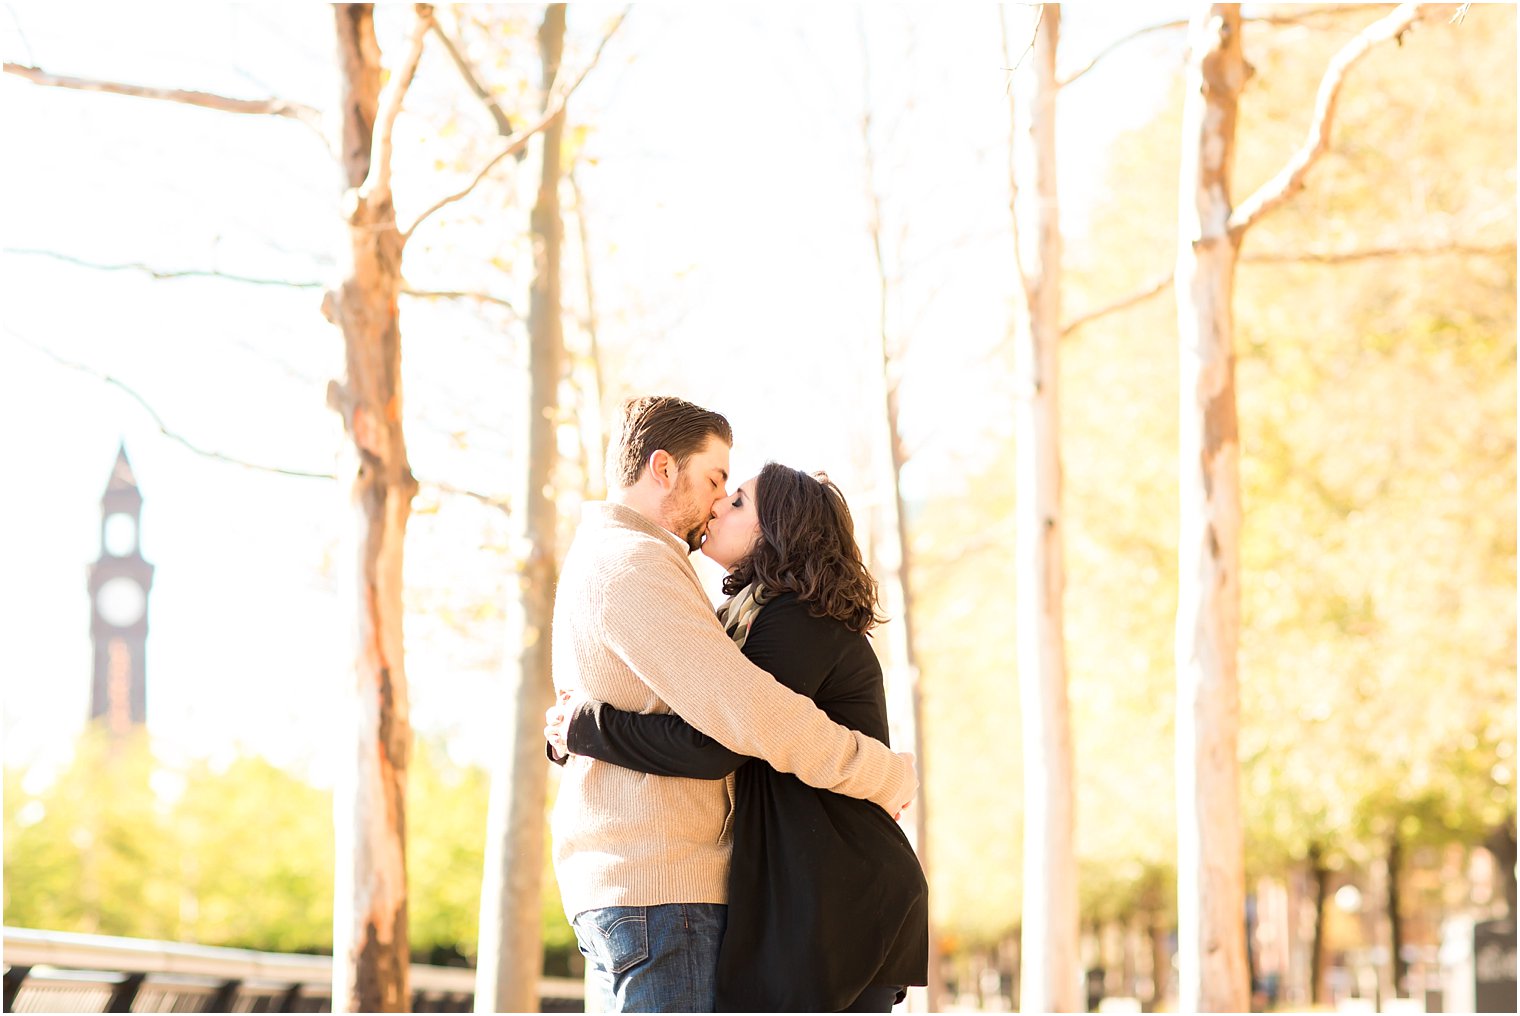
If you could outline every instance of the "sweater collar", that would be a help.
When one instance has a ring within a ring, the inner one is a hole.
[[[655,523],[640,512],[628,506],[608,501],[595,501],[583,503],[583,521],[592,522],[608,527],[630,529],[662,538],[689,563],[689,549],[684,541]]]

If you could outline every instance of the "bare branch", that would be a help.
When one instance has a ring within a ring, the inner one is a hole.
[[[923,576],[927,586],[945,574],[970,563],[982,561],[989,553],[1002,553],[1012,556],[1013,552],[1009,545],[1011,539],[1007,534],[1007,527],[1000,525],[991,525],[983,528],[975,535],[957,544],[953,554],[937,555],[924,554],[915,559],[915,577]]]
[[[404,295],[420,299],[437,300],[471,300],[503,307],[514,315],[520,317],[511,302],[503,298],[481,292],[461,291],[418,290],[404,286],[400,291]]]
[[[1361,31],[1332,58],[1319,87],[1314,114],[1308,136],[1303,144],[1278,173],[1232,212],[1228,226],[1232,238],[1237,244],[1243,233],[1263,216],[1288,200],[1302,189],[1309,169],[1329,148],[1334,112],[1349,69],[1364,57],[1377,44],[1400,36],[1427,13],[1432,4],[1406,3]]]
[[[506,139],[507,143],[502,151],[485,164],[467,187],[436,202],[422,213],[402,235],[404,244],[424,221],[441,209],[466,197],[481,183],[495,166],[524,147],[532,137],[543,130],[562,115],[568,100],[598,63],[605,48],[628,16],[631,7],[623,9],[606,33],[586,66],[572,83],[562,91],[555,89],[549,98],[543,115],[532,125],[516,132]]]
[[[420,61],[427,32],[434,22],[432,4],[419,3],[414,6],[415,18],[410,34],[408,50],[401,64],[392,75],[379,103],[369,176],[359,191],[366,196],[382,199],[389,199],[394,127]]]
[[[1018,105],[1012,91],[1013,73],[1010,69],[1007,96],[1009,103],[1008,178],[1009,188],[1009,207],[1015,260],[1020,282],[1020,292],[1027,297],[1027,274],[1024,267],[1018,213],[1017,137],[1019,128]],[[1011,64],[1004,4],[998,4],[1001,47],[1005,64]],[[1037,38],[1032,33],[1028,49],[1032,49]]]
[[[441,482],[423,480],[419,478],[418,483],[425,488],[431,488],[445,494],[470,498],[486,506],[510,515],[511,511],[509,503],[505,497],[489,495],[472,490],[457,487]]]
[[[211,449],[202,448],[181,434],[171,429],[148,401],[133,388],[114,376],[84,364],[70,360],[6,327],[6,332],[12,337],[64,367],[92,376],[122,391],[140,406],[150,417],[161,434],[201,457],[255,471],[296,478],[337,480],[336,474],[289,469],[252,462]],[[467,497],[503,512],[509,512],[509,504],[505,498],[486,494],[440,482],[419,480],[420,484],[445,494]]]
[[[1037,42],[1040,28],[1043,23],[1044,13],[1044,4],[1039,5],[1040,9],[1028,44],[1020,55],[1017,61],[1010,61],[1007,47],[1005,5],[1000,4],[998,9],[1000,27],[1003,33],[1002,41],[1005,69],[1008,74],[1008,85],[1004,92],[1011,95],[1014,76]]]
[[[306,105],[276,98],[258,100],[240,99],[199,91],[159,88],[124,83],[51,74],[37,67],[4,62],[3,72],[21,77],[38,85],[168,101],[237,114],[268,115],[293,119],[316,132],[331,149],[331,141],[323,130],[320,111]]]
[[[1115,301],[1099,309],[1077,317],[1062,327],[1061,334],[1063,338],[1080,328],[1094,321],[1129,308],[1165,292],[1173,283],[1173,273],[1169,272],[1135,293]]]
[[[1091,71],[1099,61],[1116,50],[1147,35],[1165,31],[1186,28],[1189,23],[1185,18],[1158,23],[1143,27],[1110,43],[1089,59],[1087,63],[1058,81],[1057,88],[1062,88]],[[1359,4],[1341,4],[1330,6],[1297,10],[1292,13],[1284,13],[1246,17],[1241,20],[1249,23],[1281,25],[1296,24],[1327,15],[1342,15],[1364,11],[1369,8],[1389,5]]]
[[[29,59],[35,61],[35,55],[28,38],[16,13],[12,5],[6,4],[5,6],[6,12],[10,15],[15,32],[20,39]]]
[[[1184,19],[1154,24],[1140,28],[1110,43],[1090,58],[1088,62],[1078,69],[1058,80],[1057,88],[1063,88],[1079,79],[1093,69],[1099,61],[1116,50],[1147,35],[1185,27],[1190,23]]]
[[[1241,262],[1253,264],[1311,264],[1334,265],[1384,258],[1445,256],[1498,256],[1516,254],[1516,242],[1489,245],[1480,245],[1457,243],[1429,246],[1393,246],[1336,252],[1278,252],[1242,255]],[[1129,308],[1164,292],[1174,280],[1170,272],[1139,291],[1071,321],[1061,328],[1063,337],[1098,319]]]
[[[882,241],[883,219],[883,203],[877,185],[876,153],[872,140],[873,111],[870,50],[863,10],[857,9],[856,19],[861,55],[863,104],[860,122],[865,189],[868,201],[869,215],[867,226],[871,243],[877,279],[877,311],[876,320],[890,429],[896,422],[890,418],[892,401],[895,396],[895,386],[892,376],[894,367],[889,328],[889,292],[891,284]]]
[[[87,374],[121,390],[137,403],[149,416],[162,434],[200,456],[258,471],[293,477],[334,480],[335,474],[289,469],[253,463],[213,450],[202,448],[170,428],[146,399],[130,386],[113,376],[89,366],[68,359],[43,346],[21,336],[7,328],[11,336],[63,366]]]
[[[499,136],[510,137],[513,133],[510,121],[498,102],[481,83],[473,68],[440,24],[435,18],[431,27],[455,65],[461,76],[471,91],[490,113],[496,126]]]
[[[158,280],[168,280],[184,278],[210,278],[247,284],[302,289],[325,288],[325,282],[272,279],[251,277],[213,270],[185,269],[162,269],[136,262],[111,264],[93,262],[52,251],[36,249],[5,248],[1,253],[45,257],[92,270],[140,272]],[[414,298],[432,300],[472,300],[502,307],[516,315],[515,309],[510,301],[487,293],[470,291],[444,290],[421,290],[403,285],[399,293]]]
[[[1337,252],[1272,253],[1242,256],[1242,261],[1259,264],[1310,263],[1315,264],[1342,264],[1382,258],[1439,256],[1444,255],[1471,256],[1496,256],[1516,253],[1516,242],[1493,245],[1474,245],[1457,243],[1446,245],[1415,247],[1394,246]]]
[[[321,282],[250,277],[213,270],[183,269],[159,269],[143,263],[122,263],[110,264],[93,262],[49,250],[20,248],[4,248],[2,253],[26,256],[39,256],[90,269],[108,271],[135,271],[144,273],[155,279],[162,280],[184,278],[212,278],[255,285],[303,289],[320,288],[326,285]]]
[[[1009,124],[1010,128],[1008,150],[1009,203],[1012,223],[1015,258],[1019,256],[1017,204],[1017,176],[1015,164],[1017,125],[1017,105],[1012,92],[1014,74],[1010,70],[1005,94],[1009,101]],[[1000,35],[1000,43],[1005,65],[1012,65],[1011,56],[1008,44],[1006,10],[1006,5],[998,3],[998,12]],[[1032,37],[1030,44],[1031,48],[1034,41]]]

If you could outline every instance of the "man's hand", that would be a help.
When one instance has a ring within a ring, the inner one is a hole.
[[[569,755],[566,740],[570,718],[573,714],[572,692],[568,690],[560,690],[555,704],[546,711],[544,735],[546,739],[558,755]]]
[[[907,801],[900,804],[893,815],[895,820],[900,820],[905,811],[910,807],[917,792],[919,784],[916,766],[916,756],[911,752],[897,752],[898,757],[905,761],[913,777],[911,796]]]

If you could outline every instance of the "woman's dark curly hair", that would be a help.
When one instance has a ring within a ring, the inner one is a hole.
[[[723,580],[723,592],[731,597],[756,579],[768,596],[794,591],[813,616],[840,619],[853,631],[864,633],[887,620],[877,613],[878,585],[866,568],[854,537],[852,518],[841,492],[824,473],[809,474],[775,463],[769,463],[760,471],[756,486],[756,505],[761,534],[754,548]]]

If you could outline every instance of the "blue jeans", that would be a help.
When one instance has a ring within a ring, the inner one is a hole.
[[[586,1012],[713,1012],[715,1004],[715,982],[719,950],[726,924],[727,906],[695,903],[648,906],[618,906],[585,911],[576,915],[571,923],[586,964]]]

